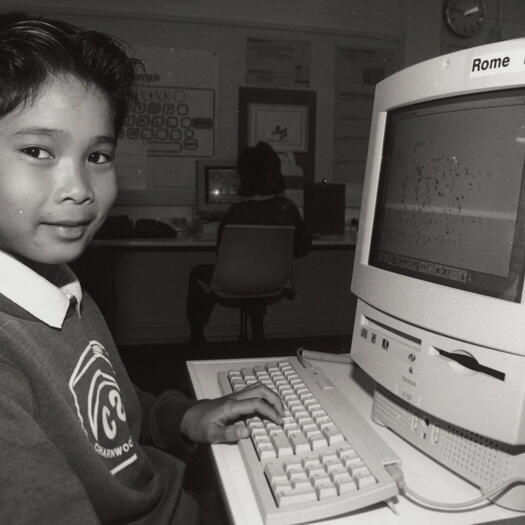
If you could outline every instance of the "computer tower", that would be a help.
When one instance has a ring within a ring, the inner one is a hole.
[[[344,234],[345,226],[345,184],[341,183],[304,183],[303,209],[304,221],[309,231],[313,234],[327,235]]]

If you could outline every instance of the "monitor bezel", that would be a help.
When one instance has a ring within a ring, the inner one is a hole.
[[[513,53],[517,49],[525,49],[525,39],[516,39],[453,53],[412,66],[391,76],[379,83],[376,89],[360,219],[360,223],[352,283],[352,292],[363,301],[388,314],[430,331],[488,347],[525,355],[525,301],[523,292],[520,301],[516,303],[463,290],[451,288],[439,283],[431,283],[412,276],[398,274],[369,264],[381,164],[388,112],[397,108],[464,94],[485,93],[525,86],[522,71],[489,74],[484,76],[473,75],[471,69],[474,60],[481,56],[495,56]]]

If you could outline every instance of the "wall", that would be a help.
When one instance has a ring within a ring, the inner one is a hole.
[[[311,45],[311,89],[317,92],[316,153],[315,178],[332,180],[334,171],[334,98],[335,50],[337,46],[395,48],[399,56],[398,67],[403,67],[445,52],[486,42],[498,35],[505,39],[519,36],[525,26],[525,3],[521,0],[487,0],[487,23],[479,34],[467,40],[453,36],[443,22],[443,0],[288,0],[284,2],[277,0],[127,0],[92,0],[89,4],[82,0],[51,0],[45,3],[37,1],[0,1],[0,8],[11,8],[60,17],[82,25],[90,26],[120,36],[134,46],[149,46],[180,50],[211,50],[217,53],[219,64],[217,100],[216,158],[235,158],[237,153],[238,86],[246,85],[246,38],[259,37],[309,41]],[[191,219],[194,196],[194,172],[182,170],[174,160],[173,168],[177,186],[173,203],[159,207],[119,207],[114,212],[141,216],[173,217],[182,216]],[[352,209],[348,216],[356,215],[357,209]],[[358,206],[354,200],[352,207]]]
[[[403,44],[405,29],[405,6],[403,0],[304,1],[292,0],[285,2],[270,0],[256,2],[252,0],[239,1],[225,0],[218,2],[200,0],[144,1],[135,0],[124,2],[115,0],[84,2],[80,0],[52,0],[43,6],[42,2],[0,2],[0,7],[21,9],[34,13],[56,16],[81,25],[93,27],[119,36],[134,46],[145,46],[192,50],[213,50],[218,54],[219,68],[217,103],[216,158],[236,158],[237,152],[238,86],[245,85],[246,41],[247,37],[260,37],[309,41],[311,45],[311,84],[309,88],[317,92],[316,166],[315,179],[332,179],[334,119],[334,55],[336,46],[369,46],[387,47],[398,46],[401,66],[403,62]],[[189,173],[177,169],[175,160],[174,175],[177,179],[177,190],[174,205],[151,208],[124,207],[115,209],[115,213],[165,217],[191,215],[194,196],[194,183],[193,172]]]

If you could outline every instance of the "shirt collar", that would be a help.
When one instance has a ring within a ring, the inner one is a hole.
[[[82,298],[81,286],[74,272],[65,264],[52,266],[45,277],[37,273],[7,253],[0,251],[0,293],[48,325],[55,328],[61,328],[72,300],[76,302],[75,306],[77,314],[80,318],[80,305]]]

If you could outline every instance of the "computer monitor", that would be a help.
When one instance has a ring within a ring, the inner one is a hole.
[[[525,263],[525,38],[464,50],[416,64],[380,82],[376,89],[352,286],[358,300],[351,352],[354,361],[377,382],[373,416],[430,456],[485,490],[519,476],[523,479],[492,498],[500,505],[525,511],[525,298],[523,286]]]
[[[196,203],[195,210],[198,217],[214,220],[220,219],[226,212],[231,204],[238,202],[242,199],[238,194],[238,190],[240,181],[238,173],[236,161],[228,160],[219,160],[208,159],[196,161]]]

